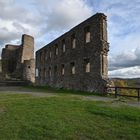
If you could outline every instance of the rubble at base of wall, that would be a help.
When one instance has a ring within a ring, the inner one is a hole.
[[[68,83],[59,82],[54,84],[55,83],[45,83],[43,80],[41,84],[40,82],[36,77],[36,81],[35,85],[38,86],[46,86],[59,89],[64,89],[68,90],[81,91],[85,92],[96,93],[102,95],[106,95],[107,93],[107,88],[106,88],[108,84],[108,80],[104,79],[95,81],[92,83],[91,83],[90,87],[88,84],[88,86],[85,84],[84,83],[82,87],[81,85],[82,83],[83,82],[79,83],[79,86],[71,83],[68,84]]]

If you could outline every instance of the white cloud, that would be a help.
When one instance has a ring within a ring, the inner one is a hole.
[[[86,3],[82,0],[62,0],[61,2],[57,0],[54,2],[56,3],[52,3],[52,7],[48,10],[52,11],[48,13],[48,25],[47,29],[50,30],[61,30],[65,29],[70,28],[73,26],[74,26],[87,18],[92,15],[92,11],[90,7],[86,5]],[[50,5],[49,6],[50,8]]]
[[[138,48],[134,49],[135,50],[125,52],[125,51],[119,54],[114,56],[110,56],[109,59],[109,69],[110,71],[119,69],[124,68],[138,66],[140,66],[140,56],[139,58],[140,54],[140,48]]]
[[[29,0],[31,1],[23,0],[25,1],[8,0],[7,1],[1,0],[0,3],[0,30],[4,33],[0,35],[0,45],[4,45],[2,43],[10,42],[15,39],[16,40],[20,38],[22,33],[23,34],[29,34],[34,36],[37,41],[36,45],[38,49],[39,48],[43,46],[40,46],[40,42],[44,42],[48,43],[49,40],[55,38],[69,29],[87,18],[91,15],[92,15],[92,9],[86,3],[86,1],[82,0],[68,0],[70,1],[64,0],[61,1],[57,0],[54,1],[50,0]]]
[[[121,77],[125,78],[140,77],[140,56],[139,58],[140,54],[140,47],[136,47],[138,48],[131,50],[133,51],[129,51],[125,52],[125,51],[115,56],[110,56],[109,59],[109,76],[112,77]]]
[[[107,0],[102,0],[99,5],[100,9],[102,9],[108,16],[108,21],[109,41],[110,45],[109,60],[109,73],[115,77],[135,77],[139,76],[140,57],[139,59],[140,50],[139,48],[140,46],[140,18],[139,14],[140,8],[140,1],[138,0],[133,0],[135,1],[128,0],[124,1],[120,0],[111,1]]]
[[[109,71],[109,77],[111,78],[115,77],[124,78],[136,78],[140,77],[140,66],[134,66],[136,67],[125,68],[117,70],[111,71]]]
[[[92,15],[92,8],[88,5],[87,4],[85,0],[60,0],[62,1],[56,0],[55,1],[49,0],[37,0],[39,1],[34,1],[36,6],[37,4],[40,10],[41,8],[40,13],[44,18],[43,22],[39,28],[40,28],[40,32],[42,33],[41,39],[39,36],[37,43],[38,48],[40,48],[40,44],[45,45],[62,34],[86,19]]]

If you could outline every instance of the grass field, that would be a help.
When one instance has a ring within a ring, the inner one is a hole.
[[[18,94],[0,94],[0,140],[48,140],[52,139],[65,140],[111,140],[140,140],[140,108],[125,106],[112,105],[112,103],[108,102],[98,102],[86,100],[81,99],[76,96],[75,97],[70,94],[61,94],[57,96],[51,97],[36,97],[32,95]]]

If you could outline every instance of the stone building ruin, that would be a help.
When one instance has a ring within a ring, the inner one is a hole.
[[[2,64],[2,74],[3,74],[5,79],[9,79],[20,80],[28,81],[34,83],[35,81],[35,67],[34,50],[34,38],[31,36],[25,34],[23,35],[22,36],[22,41],[21,45],[13,45],[9,44],[5,46],[5,48],[4,49],[3,47],[1,60]]]
[[[85,91],[101,93],[106,93],[106,86],[108,82],[108,62],[107,57],[109,49],[109,44],[107,40],[107,19],[105,15],[101,13],[98,13],[88,19],[75,27],[50,43],[42,48],[36,52],[36,85],[47,85],[52,87],[61,88],[71,89]]]

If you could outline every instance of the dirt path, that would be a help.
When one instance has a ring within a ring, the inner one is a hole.
[[[0,94],[7,94],[5,93],[10,94],[26,94],[35,96],[40,97],[47,97],[58,96],[54,93],[49,93],[43,92],[33,91],[30,89],[29,89],[22,87],[18,86],[14,86],[10,87],[11,86],[5,87],[4,86],[2,87],[1,85],[0,90]]]
[[[42,92],[44,91],[39,92],[41,91],[36,91],[31,89],[23,88],[25,87],[21,87],[17,86],[19,87],[14,86],[10,87],[11,86],[5,87],[0,86],[0,94],[26,94],[38,97],[49,97],[58,96],[58,94],[56,93]],[[127,105],[131,106],[140,107],[140,102],[132,100],[127,101],[129,100],[123,101],[125,100],[120,100],[118,97],[117,99],[115,98],[105,97],[93,95],[94,96],[88,95],[86,96],[69,94],[69,96],[73,97],[77,97],[84,100],[100,101],[106,102],[110,102],[112,106],[113,105]]]

